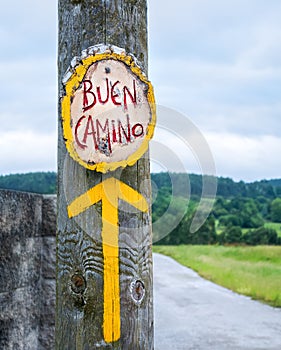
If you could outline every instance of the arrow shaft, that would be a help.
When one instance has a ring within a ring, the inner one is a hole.
[[[120,297],[119,274],[119,256],[118,233],[118,199],[116,196],[116,189],[112,192],[113,197],[109,199],[105,195],[102,204],[102,225],[103,223],[102,232],[103,249],[104,265],[104,322],[103,324],[104,336],[105,342],[110,343],[116,341],[120,338]]]

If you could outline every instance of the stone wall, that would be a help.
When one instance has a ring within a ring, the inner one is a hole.
[[[21,192],[0,190],[0,315],[0,349],[27,350],[54,349],[55,305],[55,251],[56,217],[56,196],[44,196]]]

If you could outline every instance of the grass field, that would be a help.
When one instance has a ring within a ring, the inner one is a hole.
[[[198,272],[201,276],[238,293],[246,295],[269,304],[276,307],[281,307],[281,246],[234,247],[216,246],[200,246],[182,245],[180,246],[154,246],[154,252],[161,253],[170,256],[182,264],[189,267]]]

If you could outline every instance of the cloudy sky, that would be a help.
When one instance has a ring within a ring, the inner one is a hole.
[[[214,158],[218,175],[251,181],[257,179],[281,177],[281,20],[281,0],[175,0],[161,4],[158,0],[149,0],[149,29],[150,65],[149,76],[154,86],[158,104],[168,107],[187,117],[207,141]],[[3,3],[0,18],[0,74],[1,78],[0,113],[0,174],[46,170],[56,170],[56,35],[56,1],[44,0],[15,1]],[[165,138],[170,140],[168,147],[177,149],[178,154],[188,171],[201,171],[189,160],[184,148],[176,147],[177,141],[167,134]],[[156,138],[163,139],[163,131],[156,132]]]

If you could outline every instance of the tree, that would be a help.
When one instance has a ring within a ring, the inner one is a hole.
[[[275,222],[281,222],[281,198],[277,198],[273,200],[270,207],[270,212],[271,220]]]
[[[274,245],[279,244],[278,236],[276,231],[272,229],[263,227],[260,227],[259,229],[253,230],[248,231],[243,237],[243,240],[246,244],[251,245],[268,245],[266,244]]]
[[[240,215],[242,222],[243,222],[242,227],[247,228],[257,228],[263,225],[264,221],[259,211],[256,203],[254,199],[253,200],[252,198],[247,200],[241,208]]]
[[[229,244],[240,243],[242,239],[242,230],[240,226],[233,226],[231,227],[227,227],[222,233],[219,237],[218,239],[221,244]]]
[[[239,216],[240,215],[228,214],[230,215],[225,215],[220,217],[220,225],[228,227],[236,226],[240,226],[244,223],[243,222]]]
[[[210,215],[204,223],[196,232],[191,235],[191,243],[194,244],[213,244],[217,242],[217,238],[215,224],[215,219],[213,215]]]

